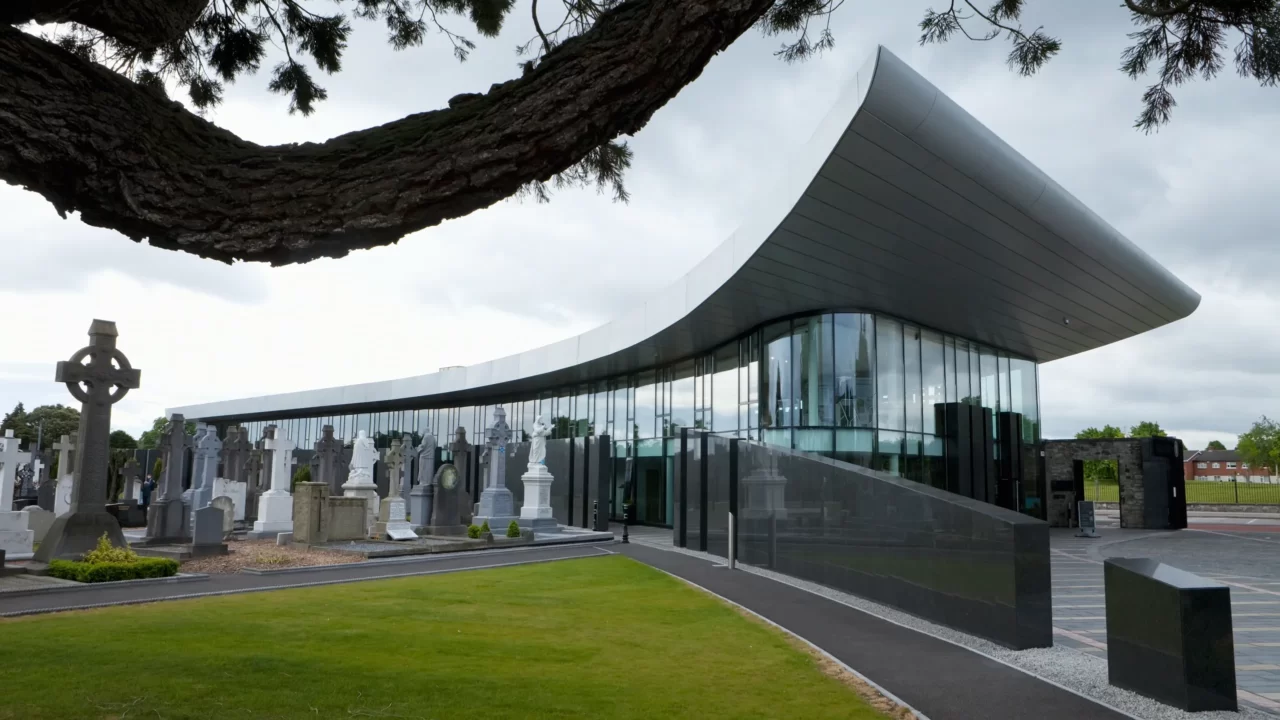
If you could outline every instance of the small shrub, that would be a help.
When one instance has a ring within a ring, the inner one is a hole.
[[[129,563],[138,560],[137,554],[128,547],[117,547],[112,545],[105,531],[99,539],[95,548],[83,555],[82,561],[86,563]]]
[[[481,527],[472,524],[467,527],[467,535],[469,538],[476,539],[480,538],[481,534]]]
[[[519,526],[517,522],[513,520],[509,524],[505,535],[509,538],[519,538],[521,534]]]
[[[162,476],[163,466],[163,462],[162,458],[157,458],[154,463],[152,477],[158,482]]]
[[[138,558],[130,562],[103,562],[93,563],[77,561],[57,560],[51,561],[48,568],[49,574],[54,577],[86,583],[93,583],[139,579],[169,577],[177,574],[179,566],[177,561],[164,558]]]
[[[480,530],[481,534],[488,534],[492,532],[487,520],[481,525]]]
[[[264,565],[281,566],[289,564],[292,559],[284,553],[278,552],[263,552],[256,557],[256,562]]]
[[[293,492],[298,483],[307,482],[311,482],[311,473],[309,465],[303,465],[293,474],[291,481],[290,492]]]

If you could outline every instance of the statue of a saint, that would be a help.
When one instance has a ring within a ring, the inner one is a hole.
[[[373,482],[373,467],[376,460],[376,452],[373,440],[368,437],[365,430],[360,430],[357,437],[354,441],[350,467],[349,482],[356,484]]]
[[[534,421],[531,436],[531,445],[529,459],[529,465],[540,464],[545,465],[546,453],[546,445],[547,439],[550,434],[550,429],[545,423],[542,415],[538,415]]]

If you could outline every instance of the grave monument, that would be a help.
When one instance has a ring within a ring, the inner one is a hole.
[[[223,444],[217,437],[216,428],[197,422],[196,434],[193,440],[193,487],[190,524],[194,527],[195,517],[194,513],[199,510],[208,507],[214,496],[214,487],[217,477],[218,464]]]
[[[54,494],[50,510],[54,512],[55,516],[64,514],[70,510],[71,499],[75,478],[74,472],[77,446],[74,440],[68,435],[63,435],[59,442],[54,443],[53,448],[59,451],[58,478],[52,490]]]
[[[30,454],[18,452],[19,441],[14,436],[14,431],[10,428],[0,440],[0,556],[7,556],[15,559],[19,556],[25,557],[32,553],[34,534],[28,525],[28,514],[20,511],[16,512],[12,510],[18,466],[28,461]],[[0,560],[0,568],[4,564]]]
[[[161,477],[156,479],[158,483],[158,496],[149,504],[145,541],[149,544],[162,544],[182,541],[185,512],[181,498],[186,450],[192,446],[192,438],[186,434],[184,415],[175,412],[170,418],[161,433],[160,444],[162,468]]]
[[[334,430],[332,425],[323,425],[321,438],[314,443],[314,451],[313,462],[315,466],[315,474],[312,481],[324,483],[328,486],[330,495],[342,495],[342,483],[340,470],[343,463],[343,444],[341,440],[334,437]]]
[[[121,480],[124,498],[120,503],[115,504],[116,515],[118,520],[124,525],[130,527],[146,525],[146,517],[139,506],[140,490],[140,467],[135,458],[130,457],[120,469],[118,473]]]
[[[292,531],[292,521],[293,503],[290,491],[290,475],[293,458],[294,443],[282,429],[272,427],[271,436],[264,440],[264,450],[271,452],[271,488],[258,498],[258,518],[253,527],[252,536],[260,538],[270,537]]]
[[[343,495],[349,497],[360,497],[366,499],[366,532],[371,531],[376,523],[379,516],[380,501],[376,485],[373,481],[373,467],[377,454],[372,440],[368,438],[365,430],[360,430],[353,444],[348,481],[342,485]]]
[[[494,422],[486,432],[486,447],[489,459],[486,470],[488,476],[481,494],[479,512],[474,521],[478,525],[487,521],[491,529],[501,534],[511,522],[517,520],[515,512],[513,495],[506,486],[506,452],[511,433],[506,420],[506,412],[502,406],[496,406],[494,410]]]
[[[400,485],[403,480],[403,448],[399,439],[393,439],[386,459],[389,477],[393,483],[380,508],[379,520],[374,534],[390,540],[416,540],[417,536],[412,530],[406,516],[406,505]]]
[[[82,403],[77,444],[79,448],[78,476],[73,488],[70,511],[57,517],[34,556],[37,561],[44,562],[59,558],[74,558],[95,547],[99,538],[105,534],[114,546],[128,547],[117,520],[106,511],[111,406],[123,398],[129,390],[140,387],[140,371],[132,368],[126,356],[116,348],[117,331],[114,323],[95,319],[89,328],[90,344],[73,354],[69,361],[59,361],[54,380],[64,383],[73,396]]]
[[[524,501],[518,522],[519,527],[538,533],[554,532],[558,530],[558,524],[554,517],[550,502],[550,491],[554,478],[545,465],[547,440],[550,434],[550,428],[545,424],[543,415],[537,415],[532,428],[529,460],[526,471],[521,478],[524,488]]]
[[[433,481],[435,477],[436,467],[436,442],[434,437],[429,431],[423,434],[423,441],[416,449],[417,456],[416,461],[418,484],[409,492],[409,517],[416,526],[426,525],[431,517],[431,508],[434,491]]]
[[[434,489],[431,509],[430,522],[422,526],[413,527],[421,534],[451,536],[466,535],[467,526],[463,520],[463,506],[469,499],[461,486],[462,481],[456,467],[449,463],[444,463],[437,471],[430,484]]]
[[[413,469],[419,450],[414,444],[412,433],[404,433],[402,437],[400,471],[398,475],[392,478],[392,485],[398,484],[400,489],[399,493],[407,508],[412,487]]]

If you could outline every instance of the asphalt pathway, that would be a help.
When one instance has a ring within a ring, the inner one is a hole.
[[[959,646],[889,622],[799,588],[747,572],[727,570],[701,558],[636,544],[611,546],[613,550],[684,579],[743,606],[811,642],[934,720],[1092,720],[1097,719],[1118,720],[1127,716],[1009,666]]]

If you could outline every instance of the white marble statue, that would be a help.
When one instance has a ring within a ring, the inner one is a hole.
[[[529,458],[529,465],[540,464],[545,465],[546,453],[546,443],[551,431],[545,423],[542,415],[538,415],[534,421],[531,436],[532,437]]]
[[[373,467],[377,456],[373,440],[368,437],[365,430],[360,430],[357,437],[354,441],[348,482],[354,484],[373,483]]]

